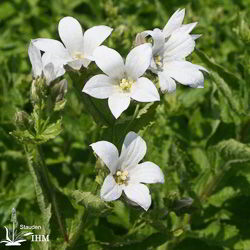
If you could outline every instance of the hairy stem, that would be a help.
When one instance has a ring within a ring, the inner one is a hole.
[[[50,218],[49,214],[51,213],[51,203],[54,212],[61,232],[64,237],[65,241],[68,241],[68,237],[61,218],[57,204],[55,190],[49,179],[48,172],[44,161],[42,152],[40,146],[29,145],[25,147],[25,151],[27,156],[29,169],[32,176],[36,192],[39,207],[42,213],[43,219],[44,224],[46,228],[45,230],[45,234],[49,234],[50,230],[48,225]]]

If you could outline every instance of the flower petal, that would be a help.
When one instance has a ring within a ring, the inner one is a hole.
[[[201,34],[192,34],[191,37],[195,40],[196,40],[202,36]]]
[[[82,28],[80,24],[75,18],[69,16],[61,19],[58,26],[58,30],[60,37],[64,44],[66,48],[67,48],[71,55],[75,52],[83,52],[83,33]]]
[[[34,77],[36,77],[41,76],[43,67],[42,62],[41,54],[40,50],[36,47],[34,45],[32,41],[31,41],[28,49],[28,53],[29,57],[32,67],[32,72]]]
[[[134,132],[130,131],[126,136],[124,140],[118,165],[120,165],[122,170],[126,169],[127,170],[128,170],[134,167],[142,160],[146,153],[147,149],[146,142],[138,135]]]
[[[46,52],[42,55],[42,59],[43,65],[47,65],[48,63],[52,63],[55,67],[56,68],[61,68],[59,69],[63,72],[65,72],[65,70],[63,66],[65,64],[65,60],[56,55],[55,55],[50,52]]]
[[[140,77],[136,82],[136,83],[132,85],[130,97],[137,101],[142,102],[150,102],[159,101],[160,99],[159,93],[158,93],[157,89],[153,83],[153,82],[148,79],[144,77]]]
[[[84,34],[84,39],[83,37],[84,43],[84,55],[92,56],[95,49],[104,42],[104,41],[111,33],[113,29],[107,26],[101,25],[99,26],[95,26],[87,30],[86,31]]]
[[[127,109],[130,103],[130,98],[129,96],[122,93],[116,93],[109,97],[108,102],[109,107],[112,113],[116,119],[120,116],[123,111]]]
[[[163,93],[168,92],[170,93],[175,91],[176,89],[176,84],[174,80],[168,75],[166,71],[161,71],[163,72],[158,72],[159,82],[161,90]]]
[[[75,60],[73,61],[68,63],[68,65],[72,68],[76,70],[80,70],[82,66],[86,67],[87,69],[87,67],[91,61],[87,59],[83,58],[85,59],[81,59]]]
[[[152,56],[152,49],[151,44],[147,43],[138,46],[131,50],[127,57],[126,56],[126,61],[125,65],[127,76],[135,80],[144,74],[144,73],[148,68],[150,64]]]
[[[52,63],[54,67],[55,78],[62,76],[65,72],[65,70],[62,63],[63,63],[61,59],[56,56],[51,54],[52,53],[46,52],[42,55],[42,61],[44,68],[49,64]]]
[[[192,87],[205,85],[204,84],[204,77],[202,73],[199,69],[198,66],[186,61],[171,61],[173,62],[169,62],[164,65],[165,70],[169,76],[173,78],[180,83],[184,85],[192,85]]]
[[[141,183],[139,182],[146,183],[164,183],[164,175],[160,167],[155,164],[151,162],[142,162],[144,163],[139,164],[134,168],[130,170],[129,174],[129,178],[130,176],[129,182],[134,183]]]
[[[189,34],[195,27],[198,23],[199,22],[192,22],[194,23],[185,24],[181,26],[178,30],[179,30],[179,32],[183,33],[187,33]]]
[[[153,55],[156,55],[158,53],[164,48],[165,38],[162,31],[159,29],[157,28],[152,31],[149,30],[147,31],[142,32],[141,38],[142,37],[147,37],[145,36],[150,35],[153,39],[153,46],[152,51]]]
[[[116,93],[116,87],[113,79],[103,74],[98,74],[100,75],[93,76],[85,85],[82,91],[96,98],[103,99],[105,99],[111,96],[115,93]]]
[[[182,24],[184,19],[185,13],[185,9],[180,10],[179,8],[170,18],[168,22],[163,29],[163,32],[166,38],[172,34],[172,32],[179,28]]]
[[[47,85],[49,85],[49,83],[56,79],[56,76],[54,66],[52,63],[48,63],[50,64],[45,65],[44,70],[43,70]]]
[[[140,206],[145,210],[147,211],[149,208],[151,204],[151,196],[149,192],[149,190],[146,185],[140,184],[130,184],[127,186],[125,186],[124,191],[128,199],[136,203]]]
[[[118,160],[119,154],[117,149],[114,144],[111,143],[107,141],[100,141],[90,145],[95,153],[105,164],[109,169],[112,175],[113,174],[114,174],[116,170],[116,167],[115,169]]]
[[[95,49],[93,55],[96,63],[99,68],[105,73],[112,78],[116,79],[120,79],[123,78],[125,70],[124,63],[122,58],[118,52],[105,46],[100,46]]]
[[[169,39],[165,44],[164,51],[164,62],[178,59],[183,59],[187,56],[194,50],[195,46],[195,42],[191,35],[190,35],[187,33],[183,33],[179,30],[177,30],[177,31],[173,33]]]
[[[105,179],[100,192],[101,198],[106,201],[112,201],[117,199],[121,196],[122,192],[122,186],[117,184],[115,181],[115,180],[111,174],[105,178]]]
[[[70,57],[68,52],[61,42],[58,41],[53,39],[39,38],[34,40],[33,41],[34,45],[39,49],[42,51],[46,52],[50,52],[50,53],[59,57],[62,58],[64,63],[66,63],[71,60],[72,60]]]

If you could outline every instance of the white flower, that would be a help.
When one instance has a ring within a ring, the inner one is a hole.
[[[31,41],[28,49],[28,53],[30,61],[32,65],[32,73],[34,78],[44,76],[48,85],[54,80],[64,74],[64,70],[63,69],[59,67],[55,67],[55,66],[51,61],[51,54],[49,53],[44,53],[41,57],[41,53],[39,49],[34,46],[33,41]]]
[[[42,51],[46,52],[50,52],[53,56],[53,61],[55,65],[62,67],[67,64],[78,71],[82,66],[87,67],[93,59],[92,58],[93,52],[111,33],[113,29],[107,26],[102,25],[93,27],[87,30],[84,34],[81,25],[75,18],[71,17],[65,17],[60,20],[58,27],[59,36],[63,42],[63,44],[57,40],[41,38],[34,40],[35,45]]]
[[[188,24],[182,24],[186,10],[182,10],[177,10],[168,21],[163,30],[155,29],[152,31],[145,31],[137,35],[136,42],[140,44],[144,38],[149,35],[153,38],[153,55],[150,67],[151,71],[158,74],[160,86],[162,92],[172,92],[176,90],[176,81],[184,85],[187,85],[191,87],[204,88],[204,77],[201,71],[208,71],[201,66],[193,64],[184,59],[190,54],[191,54],[195,47],[195,40],[201,36],[199,35],[190,35],[190,33],[197,24],[197,22]]]
[[[111,111],[115,118],[119,117],[123,111],[127,109],[130,103],[130,98],[131,98],[139,102],[152,102],[160,100],[159,94],[154,84],[148,79],[144,77],[141,77],[148,68],[149,67],[152,55],[152,49],[150,44],[143,44],[131,50],[129,54],[127,55],[125,65],[122,58],[118,52],[105,46],[101,46],[96,49],[94,53],[94,58],[97,65],[106,75],[100,74],[93,77],[87,82],[83,89],[84,92],[96,98],[103,99],[108,98],[108,104]]]
[[[110,174],[105,179],[101,189],[101,198],[106,201],[112,201],[118,199],[122,194],[123,191],[126,196],[133,204],[135,203],[143,208],[143,209],[148,210],[151,204],[151,196],[148,187],[141,183],[164,183],[164,175],[160,168],[155,164],[151,162],[138,163],[142,160],[146,153],[147,147],[144,140],[134,132],[129,132],[126,137],[123,144],[120,156],[116,147],[112,143],[105,141],[101,141],[91,144],[91,146],[94,151],[101,159],[110,170]]]

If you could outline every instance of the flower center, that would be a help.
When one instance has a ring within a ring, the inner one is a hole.
[[[128,178],[128,172],[129,171],[125,170],[124,171],[118,170],[115,175],[115,178],[116,182],[118,185],[127,184]]]
[[[74,52],[72,56],[74,59],[84,59],[84,54],[81,52]]]
[[[155,63],[158,67],[162,67],[163,65],[162,61],[162,57],[159,55],[158,55],[154,57]]]
[[[130,90],[132,86],[135,82],[134,80],[129,80],[125,78],[124,78],[120,81],[119,85],[122,90],[126,91]]]

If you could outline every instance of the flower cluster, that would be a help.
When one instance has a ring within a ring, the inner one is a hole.
[[[201,71],[207,71],[204,67],[193,64],[185,60],[186,57],[191,54],[195,47],[195,40],[199,38],[202,35],[191,35],[190,33],[198,23],[182,24],[185,16],[185,9],[182,10],[177,10],[172,16],[162,30],[157,28],[152,31],[145,31],[137,35],[136,40],[136,44],[144,43],[147,36],[151,36],[153,40],[152,55],[150,70],[154,73],[158,75],[160,87],[162,92],[171,92],[176,90],[176,82],[195,88],[204,88],[204,77]]]
[[[100,74],[92,77],[84,86],[83,92],[100,99],[108,99],[108,104],[111,111],[115,118],[119,117],[123,111],[127,109],[132,99],[138,102],[150,102],[159,101],[160,97],[157,89],[153,82],[142,75],[148,70],[158,75],[160,88],[162,92],[171,92],[176,90],[176,82],[196,88],[204,88],[204,77],[202,72],[207,70],[201,66],[190,63],[185,58],[195,49],[195,40],[201,36],[189,34],[198,23],[183,24],[185,13],[184,9],[175,12],[162,30],[157,28],[153,30],[149,30],[139,33],[136,38],[136,47],[130,51],[124,63],[123,59],[118,52],[105,46],[100,46],[104,41],[112,32],[112,28],[102,25],[93,27],[89,29],[83,34],[80,23],[73,17],[66,17],[61,19],[58,26],[58,31],[63,44],[57,40],[41,38],[32,40],[29,50],[29,54],[33,69],[34,76],[44,74],[48,82],[52,81],[65,73],[64,65],[68,65],[76,70],[86,67],[86,69],[92,60],[106,74]],[[145,42],[148,36],[152,36],[153,44]],[[39,50],[44,52],[42,58]]]
[[[195,49],[195,40],[201,36],[190,34],[197,23],[183,24],[185,9],[175,12],[162,30],[157,28],[139,33],[135,40],[135,46],[128,54],[125,61],[118,52],[101,44],[108,38],[113,29],[103,25],[92,27],[84,33],[79,22],[74,17],[65,17],[60,20],[58,27],[59,35],[63,43],[54,39],[40,38],[32,40],[29,47],[29,55],[32,66],[34,78],[44,78],[48,86],[56,79],[64,74],[66,65],[77,71],[87,67],[93,60],[104,74],[98,74],[89,79],[84,86],[82,91],[95,98],[102,99],[108,99],[108,106],[116,120],[129,106],[131,100],[138,102],[151,102],[160,101],[160,96],[157,88],[153,82],[144,75],[147,69],[158,76],[161,93],[176,91],[176,82],[196,88],[204,88],[204,77],[202,72],[207,69],[189,62],[185,59]],[[101,158],[110,171],[103,184],[101,191],[101,197],[106,201],[111,201],[119,198],[124,193],[129,202],[139,205],[146,210],[150,207],[151,197],[148,188],[143,183],[164,183],[163,173],[158,166],[151,162],[140,163],[146,152],[146,144],[143,139],[134,132],[127,133],[120,156],[116,147],[108,141],[101,141],[90,145],[97,156]],[[150,35],[152,39],[152,45],[147,39]]]

